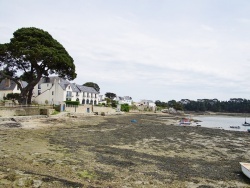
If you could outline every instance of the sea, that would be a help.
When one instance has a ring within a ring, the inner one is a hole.
[[[203,115],[205,116],[193,116],[190,118],[201,121],[193,124],[197,126],[198,125],[200,125],[202,127],[214,128],[227,130],[238,131],[244,131],[244,132],[248,131],[249,128],[250,130],[250,126],[245,126],[241,125],[245,122],[245,118],[244,117],[226,116],[209,116]],[[250,122],[250,118],[246,118],[246,122]]]

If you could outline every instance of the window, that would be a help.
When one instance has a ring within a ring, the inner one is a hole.
[[[41,89],[41,84],[38,84],[38,89]]]
[[[42,94],[41,93],[41,90],[38,90],[38,95]]]
[[[67,91],[67,93],[66,97],[71,97],[71,93],[73,93],[71,91]]]
[[[54,91],[52,91],[52,95],[54,95]]]

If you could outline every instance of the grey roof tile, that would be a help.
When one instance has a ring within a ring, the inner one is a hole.
[[[100,92],[97,92],[94,88],[80,85],[77,85],[77,87],[78,87],[80,91],[85,92],[98,94]]]

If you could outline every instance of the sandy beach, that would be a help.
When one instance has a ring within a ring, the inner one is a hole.
[[[130,114],[106,116],[85,116],[78,114],[72,117],[62,116],[52,116],[45,118],[9,121],[0,122],[0,187],[101,187],[121,187],[125,188],[132,187],[174,187],[202,188],[233,187],[250,187],[250,181],[241,171],[239,162],[250,162],[250,134],[246,132],[227,131],[200,127],[176,126],[179,117],[163,114]]]

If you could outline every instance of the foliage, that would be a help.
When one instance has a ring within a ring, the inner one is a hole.
[[[106,97],[112,100],[116,97],[116,94],[109,92],[108,91],[105,95]]]
[[[203,111],[222,112],[241,113],[250,113],[250,100],[242,99],[243,100],[234,101],[228,100],[230,101],[220,101],[214,100],[216,101],[205,99],[207,100],[199,101],[191,101],[187,104],[183,105],[184,109],[184,110],[193,111],[198,111],[205,112]]]
[[[129,112],[130,108],[128,104],[121,104],[121,111],[128,112]]]
[[[4,97],[4,100],[19,100],[20,98],[20,94],[18,93],[9,93],[5,96],[7,97]]]
[[[169,107],[167,102],[161,102],[160,100],[156,100],[155,103],[157,107],[168,108]]]
[[[65,101],[66,105],[77,105],[77,106],[81,103],[78,101]]]
[[[136,105],[132,104],[130,107],[131,110],[138,110],[138,107]]]
[[[162,102],[158,100],[156,101],[155,102],[156,106],[161,108],[157,108],[159,109],[164,108],[162,109],[167,108],[174,108],[176,110],[183,110],[183,105],[181,103],[174,100],[171,100],[167,102]]]
[[[111,103],[111,99],[109,98],[105,98],[107,104],[110,104]]]
[[[113,100],[111,102],[111,106],[115,108],[117,107],[117,101]]]
[[[57,41],[47,32],[37,28],[31,27],[29,28],[23,28],[19,29],[13,33],[13,38],[11,38],[10,43],[0,44],[0,65],[1,69],[0,74],[2,79],[7,78],[13,80],[21,90],[21,96],[19,102],[26,103],[31,104],[32,92],[35,85],[39,82],[42,77],[46,77],[50,74],[56,74],[60,77],[70,80],[76,79],[75,66],[72,58],[61,44]],[[21,81],[25,81],[29,84],[25,87],[23,86]]]
[[[51,115],[56,115],[60,113],[59,111],[55,110],[54,111]]]
[[[98,93],[100,90],[100,86],[99,88],[98,84],[91,82],[85,82],[87,83],[83,84],[83,86],[91,87],[94,88]]]

